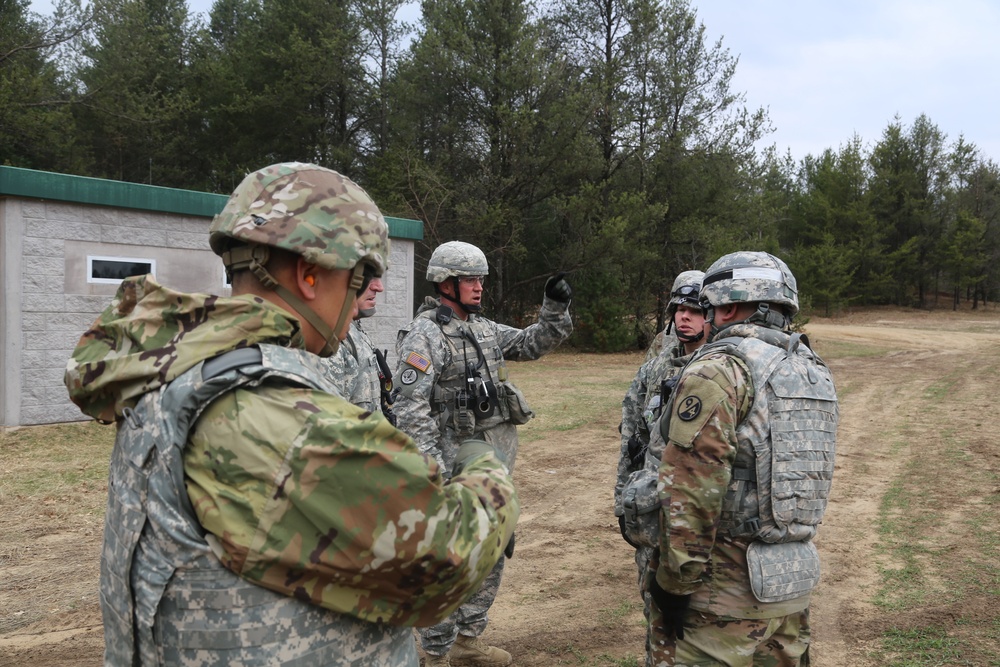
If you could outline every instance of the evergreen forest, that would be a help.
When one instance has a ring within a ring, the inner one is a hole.
[[[586,349],[606,351],[640,348],[663,326],[668,292],[678,271],[705,268],[722,253],[743,249],[769,251],[785,259],[797,278],[804,312],[831,316],[853,306],[888,305],[921,308],[981,308],[1000,297],[1000,168],[963,135],[951,137],[926,116],[888,119],[881,136],[866,143],[858,136],[799,161],[766,142],[772,126],[765,108],[748,108],[745,93],[732,87],[739,58],[721,40],[711,41],[689,0],[423,0],[415,25],[397,19],[403,0],[216,0],[208,16],[191,13],[183,0],[60,0],[48,17],[32,12],[28,0],[0,0],[0,165],[227,194],[252,170],[279,161],[309,161],[344,172],[366,188],[386,215],[422,220],[424,228],[415,268],[418,293],[430,293],[422,279],[427,257],[438,243],[459,238],[484,249],[491,264],[485,299],[490,318],[517,325],[531,321],[547,275],[565,270],[574,289],[575,343]]]

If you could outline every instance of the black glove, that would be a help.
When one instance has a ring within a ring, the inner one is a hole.
[[[627,442],[627,455],[629,459],[629,471],[635,471],[640,469],[645,465],[646,452],[648,448],[647,444],[643,442],[638,432],[632,434]]]
[[[572,297],[572,290],[570,286],[564,278],[566,272],[560,272],[548,278],[545,284],[544,292],[546,296],[553,300],[565,303],[569,302]]]
[[[504,550],[504,556],[509,559],[513,557],[515,546],[515,541],[516,535],[513,533],[507,545]]]
[[[650,572],[648,590],[653,602],[663,617],[665,627],[667,631],[673,630],[677,640],[684,640],[684,635],[683,619],[690,603],[690,595],[677,595],[664,591],[657,583],[655,573]]]
[[[624,540],[631,546],[636,549],[640,549],[640,546],[631,540],[627,534],[624,514],[618,517],[618,521],[621,534]]]

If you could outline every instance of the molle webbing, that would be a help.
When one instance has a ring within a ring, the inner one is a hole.
[[[726,338],[706,346],[705,352],[721,349],[741,359],[751,371],[755,395],[750,411],[737,428],[738,450],[729,491],[724,501],[721,529],[736,537],[748,537],[774,543],[801,541],[812,538],[827,506],[833,475],[838,408],[835,388],[827,367],[797,336],[761,329],[761,338]]]

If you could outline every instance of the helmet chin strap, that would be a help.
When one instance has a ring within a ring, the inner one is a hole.
[[[700,340],[704,337],[704,330],[699,331],[696,335],[690,335],[681,333],[679,328],[676,333],[677,338],[683,343],[691,343],[696,342]]]
[[[458,276],[452,276],[453,285],[455,292],[454,301],[464,309],[468,313],[479,313],[481,310],[481,304],[467,304],[461,301],[460,283]]]
[[[256,245],[237,247],[223,254],[223,259],[230,271],[246,266],[265,288],[272,289],[318,332],[325,342],[323,347],[317,354],[322,357],[329,357],[336,353],[339,346],[338,333],[351,315],[358,293],[364,282],[364,264],[360,263],[354,267],[345,299],[335,327],[330,328],[308,304],[291,291],[279,283],[265,268],[270,255],[268,246]]]
[[[701,340],[704,336],[704,330],[699,330],[696,335],[683,334],[675,325],[674,318],[676,317],[677,309],[675,309],[671,316],[665,331],[666,334],[669,335],[672,327],[675,330],[677,339],[682,343],[692,343]]]

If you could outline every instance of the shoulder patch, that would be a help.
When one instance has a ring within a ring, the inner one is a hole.
[[[413,384],[417,378],[417,372],[412,368],[404,369],[400,376],[401,384],[408,385]]]
[[[415,368],[425,373],[431,364],[430,360],[416,352],[410,352],[407,356],[404,361]]]
[[[683,421],[691,421],[697,418],[702,409],[702,401],[696,396],[691,395],[686,397],[678,403],[677,412],[677,416]]]

